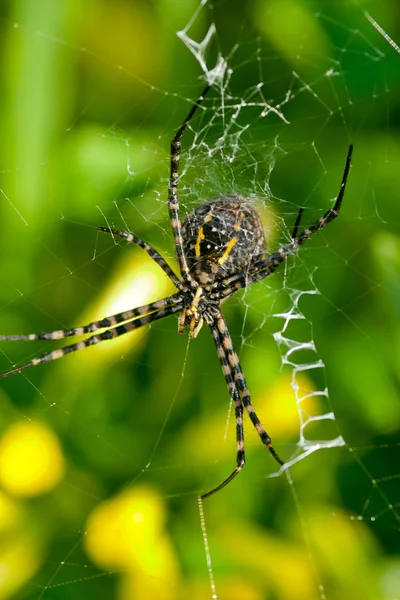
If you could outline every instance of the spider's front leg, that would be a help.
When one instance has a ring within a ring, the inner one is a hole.
[[[164,259],[152,246],[137,236],[130,232],[122,230],[117,230],[105,227],[97,227],[97,230],[106,233],[123,238],[129,243],[133,243],[145,250],[152,259],[158,264],[179,290],[183,289],[182,284],[166,261]]]
[[[353,145],[349,145],[345,166],[340,186],[338,195],[333,206],[326,211],[320,218],[309,226],[300,234],[298,234],[300,223],[304,210],[300,207],[295,223],[291,237],[291,241],[287,244],[282,245],[278,250],[253,263],[245,273],[239,273],[227,276],[216,283],[212,297],[221,300],[230,296],[240,289],[247,287],[251,284],[264,279],[276,271],[280,264],[284,262],[289,256],[293,254],[316,233],[321,230],[328,224],[339,216],[350,170],[353,150]]]
[[[170,174],[168,190],[168,205],[169,213],[174,239],[175,249],[179,264],[181,274],[188,283],[193,287],[197,287],[197,283],[190,275],[183,244],[181,222],[179,212],[179,202],[177,190],[179,179],[179,168],[181,144],[181,138],[191,120],[197,111],[204,98],[210,89],[211,85],[207,85],[187,115],[171,142],[170,151]]]
[[[18,336],[0,336],[0,340],[8,340],[12,341],[21,340],[29,341],[43,339],[50,340],[61,339],[68,336],[97,331],[102,329],[106,330],[76,343],[57,349],[33,359],[27,363],[13,368],[0,374],[0,379],[31,367],[61,358],[70,353],[78,351],[101,342],[113,339],[173,314],[182,310],[181,296],[177,294],[153,303],[96,321],[86,326],[64,331],[63,330],[40,334],[30,334]]]

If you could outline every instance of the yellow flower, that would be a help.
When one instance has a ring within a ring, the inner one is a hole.
[[[27,497],[40,495],[49,491],[57,485],[64,475],[65,467],[64,458],[58,440],[52,431],[44,425],[37,422],[20,421],[7,429],[0,442],[0,483],[5,490],[14,495]]]

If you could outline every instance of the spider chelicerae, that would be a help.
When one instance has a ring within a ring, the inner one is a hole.
[[[269,255],[265,255],[265,235],[259,215],[249,200],[237,194],[230,194],[209,200],[197,207],[181,221],[178,196],[179,169],[181,138],[211,86],[207,85],[189,112],[173,138],[170,147],[170,174],[168,190],[168,207],[181,279],[177,276],[161,255],[147,243],[130,232],[101,227],[97,230],[120,237],[141,247],[164,271],[179,291],[168,297],[76,328],[37,334],[15,335],[1,335],[0,340],[54,340],[91,333],[95,334],[83,340],[48,353],[0,374],[2,378],[39,364],[60,358],[70,353],[122,335],[173,314],[179,313],[178,330],[182,334],[187,326],[190,338],[196,338],[204,322],[210,329],[231,399],[235,407],[237,452],[235,469],[218,485],[200,496],[205,498],[225,487],[240,471],[245,463],[243,412],[247,412],[262,442],[280,466],[284,464],[272,446],[271,439],[254,411],[244,374],[221,309],[221,302],[239,290],[270,275],[310,237],[339,215],[350,167],[353,147],[349,146],[345,167],[338,195],[334,205],[302,233],[298,233],[303,210],[299,209],[290,241]]]

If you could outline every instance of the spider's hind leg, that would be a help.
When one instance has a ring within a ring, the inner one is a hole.
[[[262,442],[268,449],[275,460],[283,467],[284,461],[281,460],[274,448],[270,437],[262,425],[251,403],[250,395],[239,359],[233,345],[231,337],[222,314],[217,320],[217,326],[221,341],[225,350],[226,357],[230,366],[230,370],[233,375],[235,384],[241,395],[241,401],[243,406],[246,410],[252,423],[256,430]]]
[[[202,499],[211,495],[226,486],[241,470],[245,463],[244,435],[243,424],[243,411],[246,410],[262,442],[268,449],[275,460],[283,467],[284,462],[279,457],[272,445],[271,439],[263,427],[258,418],[251,403],[250,395],[248,391],[245,379],[227,327],[221,312],[217,311],[215,320],[206,317],[206,321],[210,328],[216,346],[217,352],[219,358],[230,396],[235,406],[236,428],[237,458],[236,459],[237,465],[233,472],[220,484],[208,492],[201,495]]]

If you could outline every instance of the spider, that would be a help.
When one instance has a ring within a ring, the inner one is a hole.
[[[262,425],[253,407],[244,374],[221,309],[221,302],[239,290],[269,276],[292,254],[314,234],[339,215],[349,172],[353,147],[349,146],[344,172],[336,202],[321,217],[298,234],[303,208],[299,210],[290,241],[269,255],[265,255],[265,236],[259,215],[249,200],[237,194],[229,194],[206,201],[191,212],[181,221],[179,209],[178,188],[181,139],[191,120],[199,108],[211,86],[207,85],[187,115],[171,141],[170,150],[170,173],[168,189],[168,208],[180,274],[180,279],[159,253],[147,243],[130,232],[98,226],[99,231],[118,236],[146,251],[168,276],[178,291],[166,298],[101,319],[84,326],[45,333],[20,335],[1,335],[0,340],[57,340],[72,336],[95,333],[86,339],[42,355],[0,374],[1,379],[35,365],[63,357],[70,353],[122,335],[173,314],[179,313],[178,330],[182,334],[187,326],[190,338],[196,338],[203,324],[207,325],[211,332],[228,390],[235,409],[237,454],[235,468],[221,483],[199,497],[203,499],[219,491],[235,478],[245,464],[243,413],[246,411],[262,442],[280,466],[284,465],[272,445],[270,437]]]

